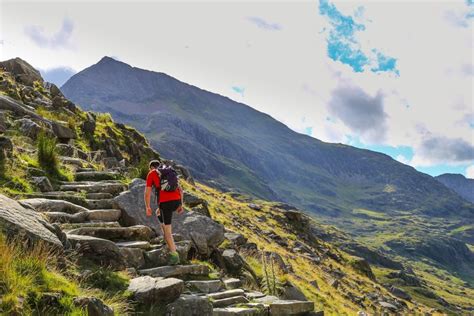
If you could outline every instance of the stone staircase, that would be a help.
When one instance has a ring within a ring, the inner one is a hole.
[[[20,202],[41,212],[50,223],[57,224],[66,234],[71,245],[82,255],[103,265],[118,269],[131,268],[137,276],[131,280],[129,289],[137,302],[143,304],[168,304],[168,315],[273,315],[311,315],[314,308],[313,302],[281,300],[258,292],[251,292],[244,290],[239,279],[222,279],[210,277],[210,268],[203,264],[185,264],[173,266],[166,265],[168,258],[168,249],[155,238],[152,229],[144,225],[121,226],[122,211],[116,207],[113,198],[128,188],[117,179],[118,173],[114,171],[97,171],[91,168],[78,168],[73,182],[64,182],[60,184],[59,191],[30,194],[27,199]],[[181,258],[185,263],[192,242],[185,240],[175,241]]]

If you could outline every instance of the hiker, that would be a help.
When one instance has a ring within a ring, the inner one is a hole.
[[[156,215],[161,223],[161,227],[165,241],[170,251],[169,265],[178,265],[180,260],[176,248],[172,234],[172,229],[171,225],[173,212],[176,211],[179,215],[184,211],[183,206],[183,193],[181,188],[179,185],[176,171],[172,168],[161,164],[158,160],[154,160],[149,163],[149,168],[150,170],[147,176],[145,194],[144,193],[147,217],[152,216],[152,210],[150,204],[152,188],[156,189],[155,190],[158,206],[156,210]]]

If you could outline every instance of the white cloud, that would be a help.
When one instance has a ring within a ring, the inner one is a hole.
[[[72,46],[70,41],[72,33],[74,29],[74,25],[72,21],[68,18],[64,18],[60,29],[55,33],[51,35],[47,35],[43,27],[36,25],[28,25],[25,29],[25,34],[37,45],[42,48],[71,48]]]
[[[326,35],[320,32],[329,24],[319,13],[317,2],[227,3],[169,3],[145,1],[113,3],[113,11],[110,3],[75,2],[71,3],[2,3],[2,38],[5,42],[0,53],[2,59],[20,56],[42,70],[66,65],[77,71],[97,62],[103,55],[120,56],[121,60],[137,67],[163,72],[196,86],[242,101],[242,96],[232,90],[232,86],[245,87],[245,103],[271,115],[296,130],[303,131],[312,126],[312,136],[330,142],[348,142],[347,135],[360,136],[361,131],[355,130],[336,117],[328,109],[334,89],[346,83],[356,86],[366,95],[373,97],[380,92],[383,96],[384,127],[385,135],[383,144],[393,146],[409,146],[414,148],[415,160],[426,165],[438,163],[419,155],[428,134],[449,139],[459,139],[473,146],[474,135],[467,118],[473,116],[472,87],[472,54],[473,44],[472,19],[468,28],[454,25],[446,18],[447,12],[463,12],[467,9],[464,1],[454,2],[336,1],[334,5],[345,14],[354,14],[357,10],[357,22],[366,24],[366,29],[356,35],[364,51],[376,48],[397,59],[398,77],[385,73],[377,74],[370,72],[354,73],[350,67],[327,58]],[[23,32],[26,25],[42,25],[44,32],[38,37],[51,47],[60,42],[55,35],[65,16],[75,22],[70,41],[81,50],[55,50],[53,56],[35,43]],[[264,31],[257,28],[255,22],[249,22],[248,17],[259,17],[262,26],[279,26],[279,31]],[[453,164],[460,163],[447,156],[445,162]]]
[[[470,165],[470,166],[466,168],[465,176],[468,178],[473,179],[474,179],[474,165]]]

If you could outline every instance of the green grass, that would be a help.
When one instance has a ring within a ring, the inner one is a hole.
[[[65,258],[67,270],[60,268],[59,258],[64,258],[63,256],[51,251],[45,244],[37,243],[31,248],[26,248],[17,240],[7,242],[4,236],[0,233],[0,298],[0,311],[7,315],[86,315],[86,312],[73,305],[73,298],[83,296],[94,296],[104,301],[107,305],[112,306],[118,315],[124,314],[128,307],[127,298],[128,294],[125,290],[129,280],[124,273],[118,273],[105,270],[94,269],[88,281],[79,281],[79,266]],[[59,302],[53,306],[46,305],[42,299],[48,293],[60,296]]]
[[[46,135],[46,134],[42,132],[38,135],[37,142],[37,158],[39,166],[43,169],[52,174],[59,174],[59,163],[58,156],[56,150],[56,145],[57,143],[55,138]]]

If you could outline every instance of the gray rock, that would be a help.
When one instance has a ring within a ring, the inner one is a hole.
[[[141,269],[145,266],[144,251],[143,249],[137,248],[119,247],[120,252],[125,262],[127,267],[132,267],[137,269]]]
[[[245,292],[244,291],[243,289],[234,289],[232,290],[228,290],[220,292],[208,294],[207,297],[212,299],[215,300],[233,297],[242,296],[243,296]]]
[[[137,278],[132,279],[128,288],[128,291],[132,293],[134,300],[142,304],[147,304],[168,303],[174,301],[180,296],[184,289],[184,282],[181,280],[173,278],[155,278],[148,276],[142,276]]]
[[[87,212],[87,219],[90,221],[97,221],[110,222],[119,221],[119,220],[121,216],[121,210],[117,209],[107,209],[103,210],[97,209],[99,210],[91,210]]]
[[[48,178],[44,176],[40,176],[42,177],[33,177],[32,180],[35,186],[42,192],[50,192],[54,190]]]
[[[0,149],[6,157],[10,157],[12,153],[13,149],[13,144],[10,138],[4,136],[0,136]]]
[[[244,261],[242,257],[240,256],[236,250],[232,249],[227,249],[223,252],[222,256],[227,271],[232,274],[239,274],[240,271],[244,265]]]
[[[205,297],[192,295],[181,295],[174,303],[168,305],[166,311],[166,316],[211,316],[213,309],[211,302]]]
[[[282,292],[281,298],[287,300],[295,300],[306,301],[307,299],[303,292],[300,290],[295,286],[289,282],[284,286],[283,294]]]
[[[118,194],[126,190],[128,188],[124,184],[120,183],[112,182],[84,182],[86,183],[65,184],[60,186],[60,191],[76,191],[90,193],[108,193],[114,195]]]
[[[113,316],[114,312],[112,308],[103,303],[100,299],[93,297],[78,297],[73,300],[73,304],[78,307],[80,307],[86,311],[88,316]]]
[[[284,210],[283,213],[289,221],[301,221],[302,219],[302,214],[300,211],[294,210]]]
[[[33,67],[25,61],[18,57],[16,58],[5,61],[0,62],[0,67],[9,72],[13,74],[18,81],[28,86],[33,86],[34,82],[37,81],[42,84],[43,80],[40,73]]]
[[[120,250],[116,244],[108,240],[97,238],[90,236],[86,236],[67,234],[68,239],[75,250],[81,255],[95,263],[105,267],[110,267],[119,270],[125,268],[125,263]]]
[[[30,119],[26,118],[21,118],[23,119],[16,120],[15,123],[18,127],[20,131],[22,134],[35,140],[39,134],[43,131],[45,131],[45,129],[43,128],[38,124]]]
[[[74,139],[77,137],[75,132],[71,129],[61,124],[56,122],[52,122],[52,129],[55,136],[59,139],[63,141],[69,140],[70,139]]]
[[[151,244],[147,241],[126,241],[124,242],[116,242],[116,245],[120,247],[131,248],[135,248],[144,250],[148,250],[151,246]]]
[[[234,305],[247,303],[249,302],[247,298],[243,296],[233,296],[235,297],[230,297],[226,298],[218,299],[212,301],[212,305],[217,308],[220,308],[229,306]]]
[[[254,210],[258,211],[262,210],[262,206],[252,203],[248,204],[248,207]]]
[[[59,155],[68,157],[73,158],[78,158],[84,160],[89,160],[89,155],[80,149],[69,144],[57,144],[56,146],[57,152],[58,150]]]
[[[85,227],[72,230],[68,233],[78,235],[84,235],[116,241],[125,241],[140,240],[149,241],[152,237],[152,232],[150,228],[142,225],[135,225],[137,226],[125,227]]]
[[[232,289],[236,289],[242,287],[242,282],[240,279],[235,278],[231,278],[223,280],[225,288],[229,290]]]
[[[351,266],[359,273],[365,276],[374,281],[376,280],[374,273],[373,273],[369,264],[365,259],[357,257],[354,257],[350,262]]]
[[[390,303],[382,301],[380,301],[379,304],[383,309],[386,309],[392,311],[398,311],[398,308],[394,305]]]
[[[208,294],[209,293],[214,293],[219,291],[223,286],[223,285],[222,281],[218,280],[204,280],[202,281],[190,281],[186,282],[186,286],[191,290],[194,290],[199,292]]]
[[[203,199],[202,199],[195,195],[187,191],[184,191],[184,196],[183,200],[185,205],[192,208],[203,204],[207,204],[207,202]]]
[[[169,258],[169,250],[165,245],[164,247],[146,252],[145,255],[146,267],[154,267],[167,265]],[[185,241],[175,242],[176,248],[180,258],[181,263],[186,262],[188,258],[188,254],[191,248],[191,242],[186,240]]]
[[[36,212],[30,209],[25,208],[17,202],[5,196],[0,194],[0,229],[7,237],[22,238],[26,238],[32,242],[43,241],[51,246],[55,248],[62,249],[63,246],[59,238],[53,233],[54,229]]]
[[[269,307],[269,314],[272,316],[279,316],[298,315],[310,312],[314,310],[314,302],[308,301],[304,301],[282,300],[278,300],[271,303]]]
[[[182,215],[174,214],[172,223],[173,225],[173,232],[178,233],[188,240],[192,240],[195,246],[198,250],[200,254],[207,255],[224,240],[224,227],[210,218],[194,212],[184,212]],[[140,224],[150,226],[158,235],[161,231],[159,226],[159,222],[156,216],[147,217],[146,215],[143,197],[145,186],[145,181],[140,179],[134,179],[129,186],[129,191],[123,192],[114,199],[120,209],[122,209],[124,216],[123,220],[128,225]],[[152,203],[153,210],[156,208],[156,204]]]
[[[139,270],[140,275],[149,275],[155,277],[175,277],[182,278],[190,275],[195,276],[207,276],[210,272],[209,267],[202,265],[195,264],[191,265],[185,265],[167,266],[159,267],[148,269]]]
[[[237,246],[241,246],[245,244],[247,242],[247,238],[240,234],[231,232],[229,232],[224,234],[225,238],[229,240],[233,245]]]
[[[96,122],[93,116],[88,112],[87,115],[87,120],[81,125],[81,129],[85,135],[93,136],[95,131],[96,126]]]
[[[62,200],[52,200],[41,198],[35,198],[31,199],[27,199],[21,200],[18,202],[25,207],[32,209],[38,212],[61,212],[71,214],[79,213],[88,211],[88,209],[70,202]]]
[[[214,308],[213,311],[213,316],[261,316],[266,315],[264,311],[258,308],[254,307],[226,307],[224,308]]]
[[[397,288],[398,287],[391,286],[389,289],[390,293],[399,298],[410,301],[411,300],[411,296],[406,292],[401,289]]]
[[[71,214],[60,212],[46,212],[48,213],[44,213],[45,217],[47,218],[49,222],[54,223],[82,223],[86,221],[87,219],[87,212],[83,212],[79,213]]]

